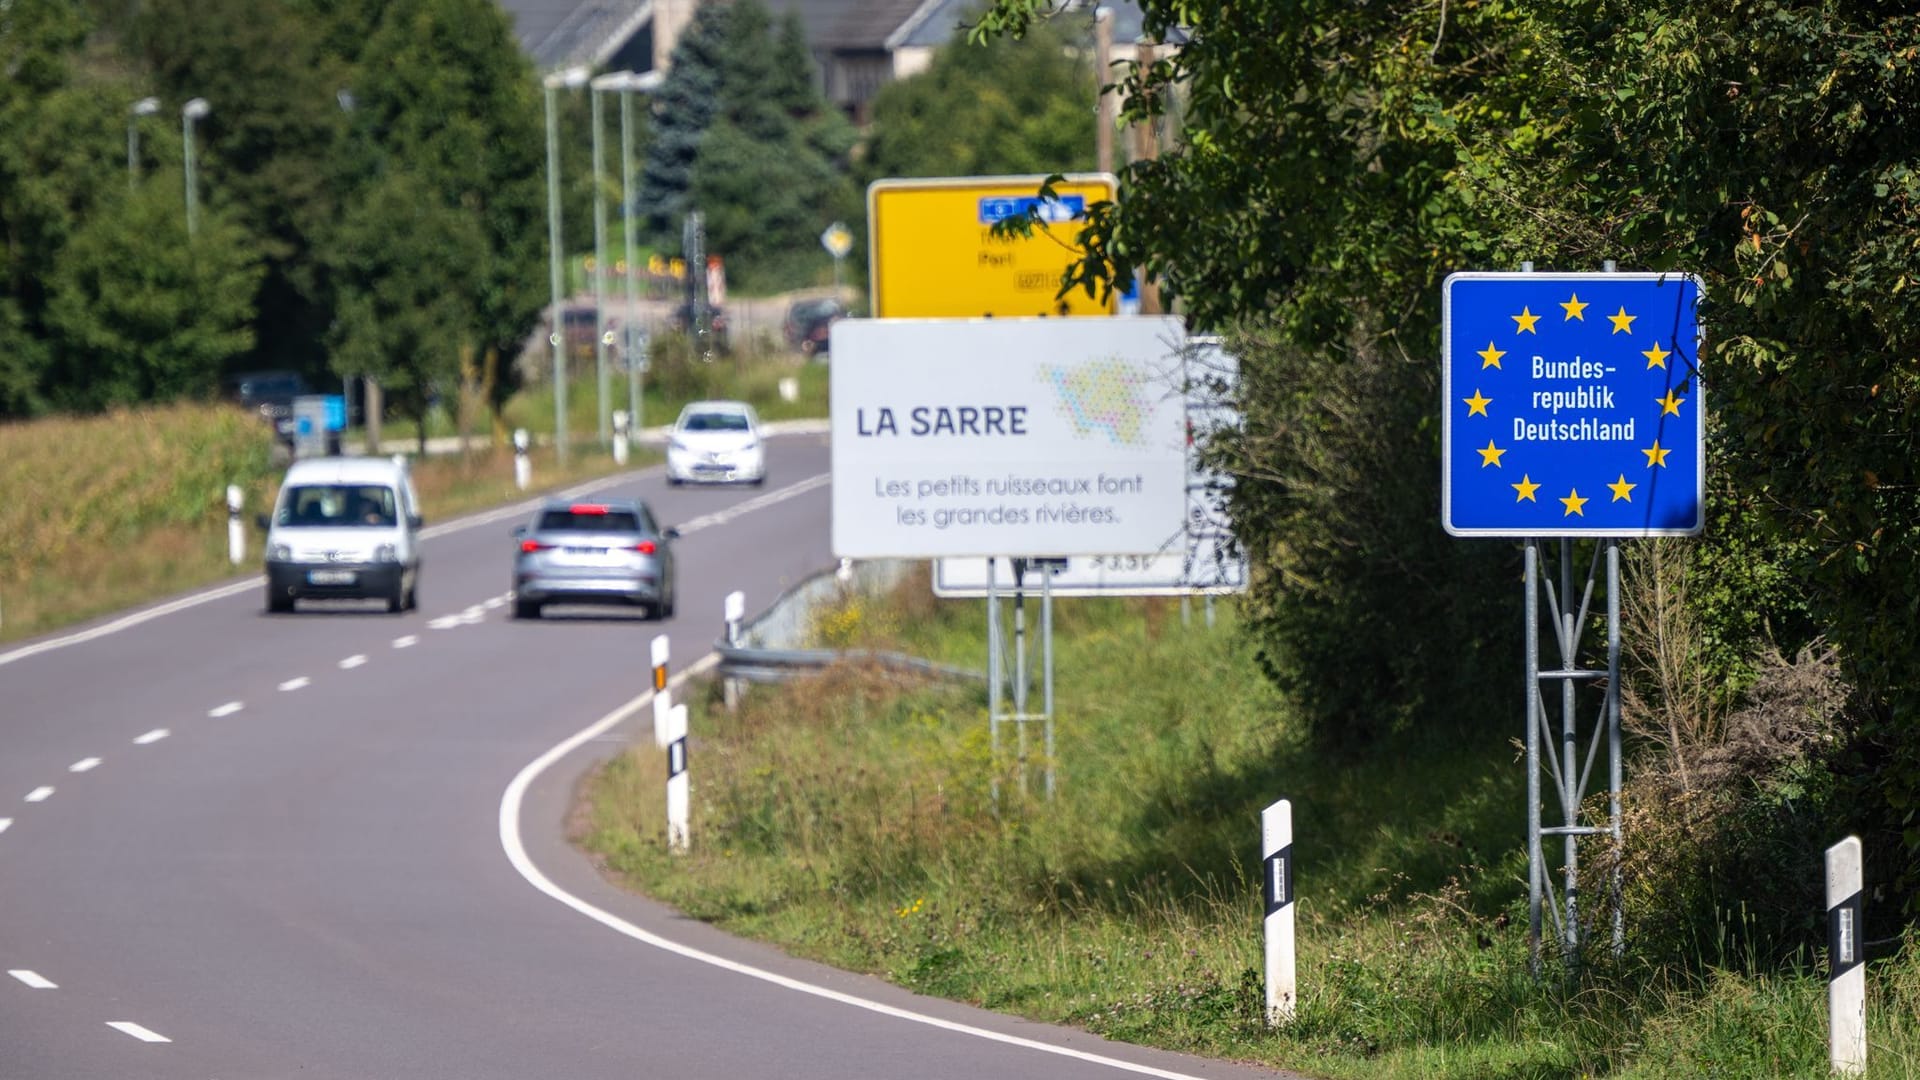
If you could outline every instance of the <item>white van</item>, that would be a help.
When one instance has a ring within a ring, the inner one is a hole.
[[[360,457],[329,457],[296,461],[285,474],[273,512],[259,519],[268,532],[265,547],[266,609],[272,613],[290,612],[301,598],[374,598],[386,600],[389,613],[416,608],[419,567],[419,502],[403,459]]]

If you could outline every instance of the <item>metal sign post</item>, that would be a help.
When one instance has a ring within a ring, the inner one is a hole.
[[[1450,535],[1525,539],[1526,731],[1530,950],[1535,973],[1540,969],[1544,915],[1552,915],[1563,958],[1576,966],[1584,943],[1580,839],[1601,835],[1617,848],[1621,838],[1619,538],[1699,534],[1704,523],[1705,405],[1698,367],[1700,281],[1690,275],[1642,273],[1534,274],[1529,264],[1523,273],[1458,273],[1445,280],[1443,299],[1442,521]],[[1581,644],[1604,563],[1606,615],[1604,667],[1583,666]],[[1604,740],[1608,797],[1603,819],[1587,798]],[[1613,951],[1625,948],[1617,863],[1609,887]],[[1596,540],[1576,600],[1577,538]],[[1552,836],[1562,840],[1558,891],[1549,873],[1545,845]],[[1557,823],[1545,822],[1543,777],[1550,781]],[[1551,668],[1543,660],[1543,628],[1550,643]],[[1582,685],[1600,689],[1599,701],[1579,693]]]

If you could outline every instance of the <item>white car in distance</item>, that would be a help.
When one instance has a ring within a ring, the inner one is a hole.
[[[766,477],[765,452],[757,415],[751,406],[741,401],[711,400],[690,403],[684,407],[669,435],[667,451],[667,477],[670,484],[677,485],[688,482],[742,482],[759,485]]]

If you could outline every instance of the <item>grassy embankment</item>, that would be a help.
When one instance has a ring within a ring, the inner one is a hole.
[[[662,755],[649,745],[614,758],[593,781],[578,838],[618,876],[694,916],[844,968],[873,972],[914,989],[1130,1040],[1334,1077],[1826,1076],[1826,984],[1820,972],[1744,975],[1738,957],[1703,955],[1690,971],[1641,967],[1595,973],[1577,990],[1529,975],[1526,939],[1523,770],[1507,735],[1433,737],[1411,752],[1332,762],[1300,741],[1225,603],[1216,629],[1181,625],[1166,602],[1074,600],[1057,602],[1058,799],[1040,799],[1038,762],[1026,769],[1036,797],[1022,798],[1016,764],[989,755],[983,688],[924,685],[848,666],[805,685],[756,689],[729,715],[709,687],[692,693],[694,850],[678,858],[665,853]],[[907,649],[946,661],[984,667],[984,605],[931,599],[924,578],[885,598],[852,598],[816,623],[825,642]],[[1294,804],[1302,1000],[1293,1025],[1270,1031],[1262,1021],[1258,811],[1281,796]],[[1904,959],[1873,963],[1869,979],[1873,1077],[1920,1074],[1920,972],[1909,948]]]
[[[269,442],[261,422],[233,405],[183,404],[81,418],[55,418],[0,425],[0,611],[0,641],[23,638],[257,569],[261,538],[252,524],[255,513],[269,506],[283,469],[269,461]],[[703,382],[676,392],[666,385],[652,401],[662,417],[672,418],[691,390],[750,399],[767,417],[826,416],[826,369],[787,357],[757,354],[702,372]],[[513,454],[503,448],[417,460],[413,473],[429,522],[526,497],[513,483]],[[570,385],[570,427],[576,443],[563,469],[549,446],[536,447],[533,457],[534,492],[548,490],[619,470],[608,453],[594,445],[593,381],[585,378]],[[228,562],[226,485],[242,486],[248,532],[248,558],[238,569]],[[545,434],[552,431],[551,391],[545,388],[512,400],[505,411],[509,421]],[[785,374],[801,378],[801,395],[794,404],[780,401],[776,382]],[[634,469],[659,460],[658,450],[636,449],[627,466]]]

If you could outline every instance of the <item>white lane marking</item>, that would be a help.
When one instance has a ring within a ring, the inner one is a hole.
[[[485,611],[482,605],[477,604],[471,606],[464,611],[460,617],[461,622],[468,625],[480,623],[484,618]]]
[[[9,969],[8,974],[29,987],[36,989],[56,989],[57,985],[36,972],[28,969]]]
[[[959,1034],[1166,1080],[1201,1080],[1198,1077],[999,1032],[904,1009],[779,974],[684,945],[641,928],[561,889],[533,863],[520,836],[519,817],[526,791],[541,774],[571,752],[636,714],[651,703],[653,692],[648,690],[554,747],[523,768],[509,784],[502,797],[498,819],[500,842],[511,864],[529,884],[556,901],[638,942],[685,958],[790,990],[883,1015]],[[677,691],[683,682],[718,665],[718,653],[710,653],[672,679],[670,685]]]
[[[9,829],[13,823],[13,819],[9,818],[0,818],[0,833],[3,833]]]
[[[157,728],[137,737],[132,741],[137,745],[148,745],[170,736],[170,731],[165,728]]]
[[[392,647],[395,649],[402,649],[410,647],[416,644],[419,640],[416,635],[406,635],[392,640]]]
[[[447,615],[432,619],[427,624],[430,629],[441,630],[452,628],[461,624],[461,615]]]
[[[69,771],[73,773],[83,773],[91,770],[102,763],[102,759],[98,757],[89,757],[76,762],[69,766]]]
[[[831,480],[831,474],[822,473],[793,484],[689,521],[678,527],[683,535],[693,531],[722,524],[742,515],[806,493],[828,484]]]
[[[55,790],[52,786],[41,786],[28,793],[24,801],[31,803],[43,802],[53,794]]]
[[[505,605],[507,601],[507,596],[497,596],[486,599],[482,605],[489,610],[495,610]]]
[[[222,718],[241,711],[244,706],[240,701],[233,701],[209,710],[207,715],[212,718]]]
[[[278,685],[278,689],[283,692],[289,692],[304,688],[310,685],[311,681],[307,676],[300,676],[282,682]]]
[[[108,1021],[108,1026],[142,1041],[150,1043],[171,1043],[170,1039],[132,1021]]]
[[[342,670],[350,670],[359,667],[367,662],[367,657],[363,654],[357,654],[344,658],[338,662],[338,667]]]

